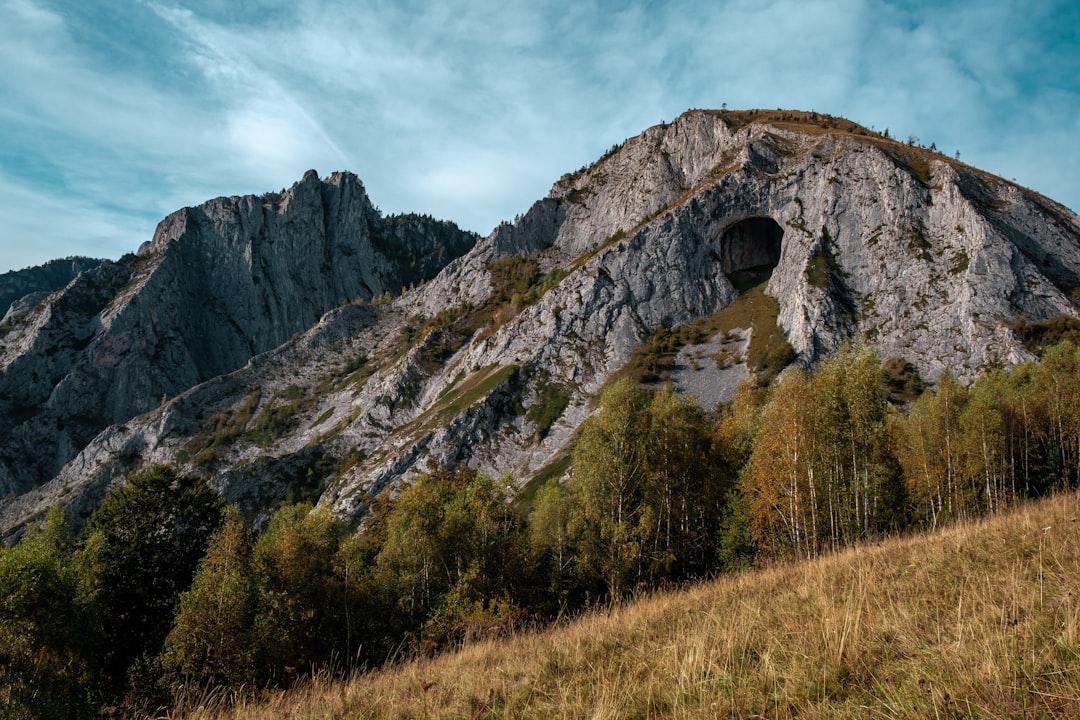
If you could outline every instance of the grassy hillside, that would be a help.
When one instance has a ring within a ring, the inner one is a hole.
[[[244,720],[268,718],[745,718],[750,717],[869,718],[1079,717],[1080,708],[1080,495],[1069,493],[1032,503],[989,520],[955,526],[930,534],[864,546],[815,561],[783,565],[724,578],[679,592],[663,593],[544,632],[474,643],[451,655],[411,662],[341,684],[315,678],[295,689],[222,712],[205,707],[172,716],[205,720]]]

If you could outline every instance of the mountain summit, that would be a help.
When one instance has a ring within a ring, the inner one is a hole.
[[[216,200],[169,215],[139,255],[96,266],[5,324],[0,342],[0,486],[10,497],[0,509],[0,525],[9,532],[61,498],[77,517],[90,511],[108,487],[141,462],[171,462],[207,474],[215,488],[257,521],[284,497],[310,497],[345,517],[360,518],[366,495],[437,464],[468,463],[493,476],[509,472],[519,483],[562,473],[573,433],[592,410],[590,399],[613,375],[633,373],[644,382],[667,380],[711,407],[730,398],[738,382],[752,375],[764,379],[791,361],[810,366],[848,342],[866,342],[884,358],[902,358],[931,382],[947,371],[960,379],[1030,358],[1015,328],[1018,322],[1076,314],[1080,281],[1080,221],[1075,213],[1035,193],[917,145],[903,144],[842,119],[802,111],[692,111],[617,145],[589,167],[564,176],[520,218],[478,241],[450,224],[416,216],[381,218],[354,175],[307,176],[284,194]]]

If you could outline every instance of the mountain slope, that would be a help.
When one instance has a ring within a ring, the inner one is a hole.
[[[510,472],[519,483],[560,471],[574,432],[591,411],[590,398],[613,375],[641,365],[711,393],[711,403],[730,395],[733,380],[769,366],[762,357],[812,364],[848,341],[869,341],[883,357],[904,357],[931,381],[947,370],[964,380],[991,365],[1010,365],[1029,357],[1012,327],[1016,319],[1074,315],[1080,279],[1080,218],[1047,199],[929,150],[895,142],[844,120],[809,113],[692,111],[623,142],[589,167],[565,176],[516,223],[501,225],[433,278],[389,303],[340,306],[294,340],[278,326],[287,321],[315,323],[317,313],[292,313],[251,303],[239,315],[259,332],[226,334],[221,346],[257,352],[251,363],[205,367],[208,376],[161,407],[105,428],[47,482],[0,508],[0,525],[10,530],[62,496],[83,514],[135,462],[168,460],[208,474],[216,488],[258,520],[281,498],[306,495],[355,520],[365,511],[364,495],[437,464],[469,463],[490,474]],[[639,354],[657,331],[699,325],[671,368]],[[218,272],[191,261],[153,310],[172,318],[182,286]],[[221,241],[223,267],[247,257],[241,234]],[[173,215],[155,237],[181,237],[191,220]],[[277,277],[304,258],[273,250]],[[754,313],[740,311],[739,295],[760,283]],[[365,285],[373,298],[396,287]]]
[[[50,293],[62,288],[72,281],[80,273],[100,265],[102,261],[84,257],[69,257],[48,262],[44,265],[0,274],[0,308],[4,313],[3,322],[11,325],[26,311]]]
[[[386,227],[355,175],[335,174],[324,182],[312,172],[279,197],[222,197],[195,208],[185,208],[165,218],[139,254],[92,268],[40,302],[7,329],[0,346],[0,492],[17,494],[50,479],[102,430],[160,405],[163,398],[243,366],[253,357],[310,328],[325,311],[357,298],[370,298],[431,276],[447,260],[471,247],[474,237],[455,228],[439,227],[432,221]]]

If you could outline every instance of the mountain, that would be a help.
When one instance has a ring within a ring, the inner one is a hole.
[[[313,172],[282,194],[214,199],[199,207],[182,209],[165,218],[139,253],[91,267],[6,322],[0,350],[0,491],[18,495],[52,478],[101,432],[161,405],[163,399],[244,366],[252,358],[311,328],[326,311],[348,302],[393,292],[434,275],[446,262],[471,248],[476,237],[449,224],[421,218],[384,218],[373,208],[359,179],[341,172],[323,181]]]
[[[171,462],[208,475],[213,486],[258,522],[283,498],[310,498],[351,519],[362,516],[367,495],[437,464],[469,463],[489,474],[510,473],[519,484],[564,472],[568,448],[597,391],[616,374],[635,373],[644,381],[670,380],[711,407],[729,398],[742,378],[775,373],[791,360],[810,366],[847,342],[866,341],[884,358],[903,358],[930,382],[946,371],[965,381],[984,368],[1030,359],[1017,330],[1018,323],[1079,313],[1080,218],[1051,200],[926,148],[899,143],[841,118],[794,111],[694,111],[618,144],[590,166],[564,176],[520,218],[478,241],[449,224],[415,216],[383,219],[371,206],[358,179],[339,173],[322,182],[312,172],[281,197],[219,199],[167,217],[139,256],[100,265],[34,307],[0,338],[0,485],[10,496],[0,508],[0,527],[11,532],[56,500],[68,503],[73,518],[86,517],[109,486],[141,462]]]
[[[0,274],[0,310],[5,310],[0,323],[10,325],[50,293],[62,288],[72,281],[79,273],[98,267],[104,260],[83,257],[70,257],[51,261],[43,265]]]

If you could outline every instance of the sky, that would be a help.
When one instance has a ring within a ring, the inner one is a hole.
[[[1009,0],[893,2],[882,0],[674,0],[670,2],[388,0],[0,0],[0,273],[72,254],[116,259],[151,238],[157,222],[174,210],[223,195],[257,194],[289,187],[307,172],[355,171],[383,213],[428,213],[486,236],[498,223],[524,213],[561,175],[593,162],[612,145],[692,108],[786,108],[836,114],[903,139],[911,136],[1080,211],[1080,4],[1074,0]]]

